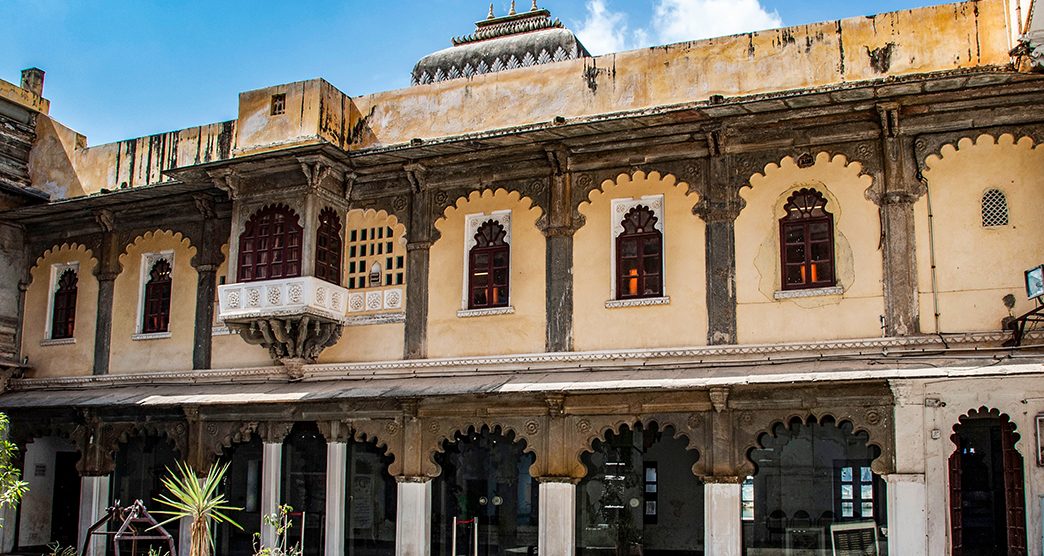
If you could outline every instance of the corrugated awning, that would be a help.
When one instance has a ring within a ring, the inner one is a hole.
[[[943,366],[869,364],[865,362],[852,362],[847,364],[807,362],[758,367],[726,367],[695,369],[633,367],[613,370],[589,369],[518,372],[480,372],[454,375],[308,379],[296,382],[277,381],[132,384],[107,383],[88,386],[37,388],[10,391],[0,395],[0,410],[7,409],[90,407],[273,404],[391,398],[418,398],[486,394],[667,390],[694,389],[744,384],[780,384],[926,378],[953,378],[1044,374],[1044,366],[1036,359],[1020,361],[1000,361],[988,366],[955,361]]]

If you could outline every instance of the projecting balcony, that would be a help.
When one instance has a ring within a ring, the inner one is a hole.
[[[317,278],[305,276],[293,278],[222,285],[219,289],[219,318],[251,344],[261,345],[268,349],[273,359],[286,363],[293,361],[313,363],[322,350],[336,343],[341,334],[346,313],[348,294],[346,289]]]

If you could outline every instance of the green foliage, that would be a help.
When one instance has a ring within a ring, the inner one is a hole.
[[[18,451],[16,444],[7,439],[10,423],[6,414],[0,413],[0,452],[0,509],[17,504],[28,490],[28,483],[21,480],[21,471],[12,463]],[[0,520],[0,527],[4,526]]]
[[[204,479],[200,480],[187,463],[177,462],[177,473],[167,469],[168,476],[162,479],[162,483],[170,495],[160,495],[156,501],[170,508],[170,510],[159,510],[152,513],[171,516],[158,525],[164,525],[186,517],[192,520],[190,543],[190,556],[210,556],[215,545],[210,525],[211,521],[218,523],[227,523],[242,530],[242,527],[224,512],[243,509],[227,505],[225,495],[218,490],[229,465],[212,466]]]
[[[284,504],[279,506],[279,513],[264,515],[262,519],[264,525],[275,528],[276,538],[275,546],[271,547],[266,546],[262,543],[260,534],[254,533],[254,546],[255,556],[302,556],[302,549],[300,544],[288,545],[289,530],[293,527],[288,515],[293,511],[292,507]]]
[[[49,551],[48,556],[77,556],[77,552],[75,546],[62,546],[58,541],[54,541],[46,545],[46,547]]]

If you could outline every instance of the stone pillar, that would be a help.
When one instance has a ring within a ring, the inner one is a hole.
[[[573,219],[572,198],[572,174],[567,171],[568,153],[567,149],[548,149],[547,154],[552,167],[552,174],[549,181],[547,225],[544,231],[546,239],[546,351],[551,352],[564,352],[573,350],[573,236],[576,230]]]
[[[923,556],[927,554],[927,523],[926,516],[927,494],[924,474],[896,474],[884,475],[887,486],[887,511],[888,545],[890,553],[897,553],[903,556]]]
[[[704,487],[705,544],[707,556],[740,556],[743,552],[741,509],[741,481],[737,478],[707,478]],[[717,480],[722,482],[711,482]]]
[[[541,478],[539,485],[539,513],[538,554],[557,554],[567,555],[575,553],[576,486],[572,478]]]
[[[431,497],[432,485],[430,477],[397,477],[397,497],[396,544],[395,556],[430,556],[431,528]]]
[[[196,267],[198,276],[196,302],[194,342],[193,349],[193,369],[209,369],[211,365],[213,324],[217,266],[209,264],[205,265],[201,264]]]
[[[282,451],[282,441],[272,442],[266,440],[263,444],[262,463],[261,512],[263,516],[277,514],[281,499]],[[261,529],[261,543],[267,547],[274,547],[276,543],[276,532],[274,527],[266,524],[262,520]]]
[[[81,552],[84,548],[83,544],[88,530],[91,526],[103,517],[109,505],[110,485],[111,474],[102,476],[81,476],[80,507],[78,533],[78,546]],[[106,552],[106,543],[104,538],[100,537],[91,540],[92,541],[86,556],[103,556]]]
[[[351,430],[346,422],[336,421],[321,421],[316,423],[327,442],[326,487],[325,510],[325,555],[330,556],[342,556],[344,552],[344,542],[346,506],[346,481],[348,442],[351,438]]]
[[[118,257],[120,252],[113,214],[105,208],[95,214],[96,220],[101,227],[103,232],[99,248],[98,264],[95,269],[95,274],[98,280],[98,292],[93,372],[97,375],[107,374],[109,369],[112,313],[114,297],[114,282],[120,271]]]
[[[428,285],[429,275],[429,252],[431,244],[431,192],[422,191],[412,195],[410,218],[407,234],[407,263],[406,276],[407,282],[404,359],[421,359],[427,356]]]
[[[705,221],[706,301],[708,316],[708,340],[709,345],[736,344],[737,340],[736,303],[735,220],[743,204],[736,187],[729,180],[728,159],[724,154],[724,134],[722,130],[715,130],[707,134],[708,147],[711,153],[708,176],[701,199],[694,212]]]
[[[329,442],[327,446],[325,540],[325,556],[342,556],[344,552],[344,531],[346,504],[347,442]]]
[[[910,138],[901,134],[900,123],[900,106],[888,103],[877,106],[881,128],[881,151],[883,184],[876,184],[871,196],[880,207],[883,241],[882,245],[885,311],[885,333],[889,336],[905,336],[919,333],[919,311],[917,293],[918,288],[916,266],[916,240],[914,236],[914,212],[913,205],[922,193],[923,187],[917,179],[913,145]]]

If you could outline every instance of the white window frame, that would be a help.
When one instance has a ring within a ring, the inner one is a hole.
[[[44,337],[40,345],[56,345],[71,344],[75,343],[75,337],[56,339],[52,338],[53,332],[53,316],[55,297],[58,286],[58,281],[64,272],[71,269],[76,272],[78,281],[80,273],[79,268],[80,264],[78,260],[62,263],[55,263],[50,266],[50,271],[47,302],[47,311],[45,319],[45,324]]]
[[[140,340],[161,339],[170,337],[173,326],[173,319],[169,319],[167,332],[149,333],[143,333],[145,291],[151,269],[158,260],[166,260],[171,267],[171,279],[172,285],[170,314],[173,314],[173,294],[175,274],[175,255],[173,250],[166,250],[157,252],[145,253],[141,255],[141,262],[139,272],[138,301],[136,315],[135,332],[131,339]]]
[[[666,261],[667,257],[667,235],[665,231],[665,220],[664,216],[665,198],[663,194],[627,198],[611,199],[610,231],[610,283],[609,298],[605,304],[606,308],[616,308],[661,305],[669,304],[670,300],[667,287]],[[648,206],[657,219],[653,227],[661,233],[661,262],[662,292],[660,297],[650,298],[627,299],[623,300],[617,298],[617,256],[616,249],[617,237],[625,231],[622,222],[628,211],[639,205]]]
[[[508,209],[485,213],[477,213],[465,215],[461,308],[456,315],[460,318],[493,315],[509,314],[514,313],[512,301],[512,288],[514,268],[513,259],[511,220],[512,216],[512,209]],[[469,309],[470,251],[477,243],[474,236],[483,223],[492,219],[505,228],[506,234],[505,241],[509,247],[509,281],[508,304],[504,307],[499,307],[476,309]]]

